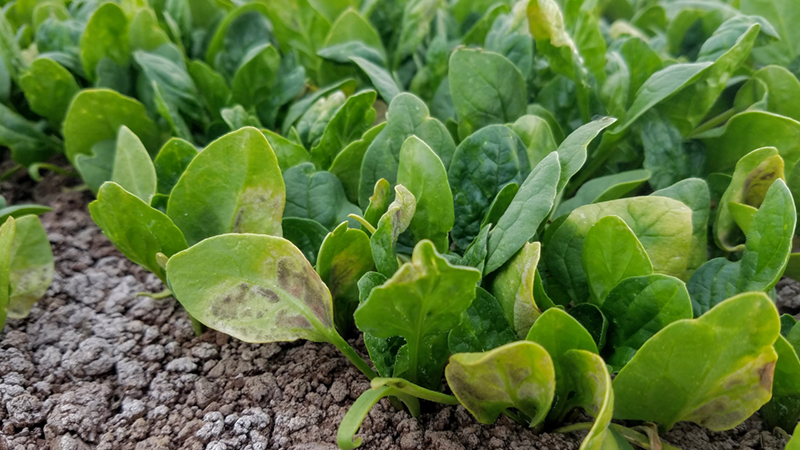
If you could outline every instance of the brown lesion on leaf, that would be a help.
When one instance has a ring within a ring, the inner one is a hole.
[[[318,276],[308,264],[301,265],[291,258],[283,257],[278,260],[277,265],[277,275],[279,286],[286,291],[292,296],[302,300],[312,313],[321,320],[323,324],[330,326],[332,323],[325,300],[326,296],[324,285]]]
[[[769,391],[773,390],[772,389],[774,375],[774,371],[776,363],[775,361],[772,361],[759,368],[758,374],[759,372],[759,383],[762,389]]]

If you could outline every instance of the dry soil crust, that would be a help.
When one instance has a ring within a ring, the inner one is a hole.
[[[355,399],[370,385],[332,346],[307,342],[258,345],[245,344],[212,330],[195,338],[186,314],[174,299],[158,300],[134,296],[141,291],[157,292],[163,288],[157,279],[123,257],[92,222],[86,208],[90,194],[62,191],[65,186],[76,183],[65,177],[50,174],[37,186],[22,176],[0,186],[10,205],[31,200],[55,208],[41,218],[52,242],[57,271],[51,287],[26,320],[10,320],[0,338],[0,449],[215,449],[257,449],[334,450],[338,423]],[[361,430],[364,449],[552,449],[578,449],[581,435],[535,434],[505,418],[490,426],[479,425],[463,408],[428,405],[419,420],[392,409],[385,399],[370,414]],[[663,439],[684,449],[781,449],[785,443],[765,430],[757,415],[733,430],[716,434],[690,424],[680,424]],[[785,307],[800,313],[800,288],[794,283],[779,286]]]

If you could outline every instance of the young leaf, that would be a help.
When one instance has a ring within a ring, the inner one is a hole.
[[[708,258],[708,223],[711,205],[710,191],[708,185],[704,180],[696,178],[690,178],[681,181],[669,187],[654,192],[650,195],[671,198],[682,202],[692,210],[692,237],[690,254],[685,275],[680,279],[687,281],[698,267],[706,262]]]
[[[547,121],[540,117],[533,115],[524,115],[508,126],[526,143],[529,162],[534,167],[550,153],[556,150],[557,146],[550,127]]]
[[[669,324],[678,320],[692,318],[692,306],[690,297],[682,281],[666,275],[654,274],[627,278],[619,282],[608,295],[602,305],[602,311],[610,322],[610,326],[607,340],[609,350],[606,359],[610,366],[617,370],[621,369],[634,355],[639,348],[654,335]]]
[[[96,69],[103,59],[122,67],[127,66],[130,56],[130,47],[128,29],[128,20],[121,8],[116,3],[107,3],[97,8],[90,18],[82,35],[80,43],[80,58],[84,72],[91,81],[97,81],[98,77]]]
[[[602,305],[607,295],[625,278],[643,275],[649,275],[653,273],[653,266],[645,250],[633,232],[622,219],[615,215],[611,215],[598,220],[587,232],[583,242],[582,253],[582,265],[593,301],[598,305]]]
[[[220,110],[229,104],[230,90],[224,78],[218,73],[204,62],[200,60],[191,60],[188,64],[188,72],[197,88],[201,98],[214,118],[220,119]]]
[[[460,353],[452,356],[446,370],[448,384],[459,401],[482,424],[492,424],[506,409],[515,408],[530,417],[530,428],[539,425],[545,418],[553,401],[556,388],[556,381],[553,362],[544,347],[532,342],[521,341],[508,344],[485,353]]]
[[[452,236],[458,249],[465,249],[479,232],[482,220],[486,215],[494,199],[507,183],[516,182],[519,186],[530,172],[525,145],[518,136],[505,126],[499,125],[491,125],[480,130],[465,139],[457,148],[448,171],[448,178],[453,196],[456,220],[452,232]]]
[[[407,342],[399,351],[393,374],[425,387],[436,388],[440,383],[440,378],[447,356],[447,333],[458,324],[462,314],[469,306],[475,296],[475,289],[481,274],[474,268],[453,266],[437,253],[431,241],[422,241],[415,247],[411,262],[405,264],[383,285],[372,290],[368,300],[360,305],[354,315],[358,329],[380,338],[402,336]],[[393,320],[387,322],[384,318],[392,316]]]
[[[525,244],[516,254],[498,273],[492,281],[489,289],[497,299],[505,314],[507,322],[511,325],[514,331],[519,338],[526,336],[531,327],[541,314],[541,310],[538,306],[533,295],[535,274],[541,251],[541,243],[536,242]]]
[[[312,148],[318,145],[321,138],[330,121],[346,101],[346,95],[341,91],[336,91],[327,97],[318,99],[300,118],[296,126],[296,130],[302,144],[307,148]]]
[[[449,66],[449,77],[450,91],[459,119],[459,136],[463,139],[488,125],[513,122],[525,114],[527,94],[524,78],[517,67],[502,55],[475,49],[461,48],[451,54]]]
[[[48,119],[53,125],[58,126],[63,121],[73,97],[78,93],[80,89],[72,74],[57,62],[49,58],[41,57],[33,61],[26,72],[21,75],[19,82],[32,111]]]
[[[364,215],[365,220],[375,228],[381,218],[387,211],[390,205],[391,189],[388,181],[384,179],[381,179],[376,182],[373,195],[369,198],[369,202],[368,206],[365,210]]]
[[[359,303],[359,293],[358,282],[364,275],[375,267],[371,252],[369,237],[361,230],[348,228],[346,223],[342,223],[326,236],[320,248],[316,261],[316,270],[331,292],[334,310],[334,318],[338,329],[341,334],[349,332],[353,324],[353,313]]]
[[[285,199],[285,188],[276,157],[263,134],[256,129],[247,127],[228,134],[213,142],[195,157],[172,190],[167,208],[167,214],[183,232],[189,244],[193,245],[208,237],[231,232],[281,235],[281,221]]]
[[[234,74],[231,85],[231,102],[239,104],[248,109],[253,109],[261,121],[266,122],[272,111],[272,98],[280,94],[273,91],[277,80],[281,59],[279,51],[269,44],[263,44],[249,50]]]
[[[243,234],[226,234],[209,238],[171,257],[166,267],[172,291],[191,316],[210,327],[244,341],[258,343],[304,339],[320,342],[333,342],[335,333],[331,297],[328,289],[299,250],[283,238],[265,235]]]
[[[772,397],[769,402],[762,407],[760,412],[766,426],[770,429],[777,427],[788,430],[795,426],[800,418],[800,360],[794,348],[783,336],[779,336],[773,346],[778,356],[775,368],[772,389]]]
[[[727,430],[739,424],[769,400],[777,355],[771,346],[779,336],[780,324],[777,312],[769,298],[763,293],[746,293],[728,299],[700,318],[675,322],[663,329],[641,347],[634,357],[619,373],[613,383],[616,398],[614,418],[654,421],[669,430],[677,421],[691,421],[715,431]]]
[[[389,206],[386,212],[380,217],[375,230],[370,239],[371,248],[377,271],[387,277],[392,276],[398,269],[396,246],[398,238],[409,226],[414,216],[416,208],[416,199],[402,184],[395,186],[396,198]]]
[[[173,138],[165,143],[153,161],[157,180],[157,188],[156,192],[160,194],[169,195],[179,179],[198,152],[195,146],[188,142],[178,138]]]
[[[551,153],[531,171],[508,207],[489,233],[488,248],[488,257],[484,270],[487,274],[497,269],[512,257],[523,245],[534,237],[541,224],[550,213],[555,201],[560,176],[559,153]]]
[[[348,200],[354,204],[358,204],[360,173],[362,163],[367,149],[383,129],[386,125],[386,121],[368,130],[361,138],[350,143],[339,152],[336,156],[328,170],[338,178],[341,182]]]
[[[5,324],[7,318],[10,295],[10,261],[11,249],[13,244],[15,231],[15,218],[9,217],[0,228],[0,331]]]
[[[469,308],[463,313],[460,324],[451,330],[448,336],[448,346],[451,353],[481,352],[493,349],[517,340],[517,336],[511,327],[500,304],[495,297],[479,286],[476,290],[476,296]]]
[[[8,272],[9,293],[7,311],[8,317],[17,319],[27,317],[34,303],[45,294],[53,279],[54,269],[53,255],[46,232],[36,215],[27,215],[16,219],[10,254],[10,260]]]
[[[136,196],[126,191],[116,183],[106,181],[100,189],[96,200],[89,204],[89,210],[93,219],[103,232],[126,257],[156,274],[162,281],[166,281],[166,274],[158,262],[156,255],[160,253],[169,257],[178,252],[187,248],[186,240],[181,232],[167,215],[151,207]]]
[[[301,99],[290,106],[281,128],[281,134],[287,137],[292,126],[294,126],[298,119],[305,114],[308,109],[320,99],[336,91],[340,90],[347,94],[351,94],[355,91],[356,83],[354,79],[344,79],[328,86],[323,87]]]
[[[149,204],[150,200],[156,191],[156,172],[152,161],[144,146],[136,135],[124,125],[120,128],[116,143],[116,148],[111,176],[112,181]]]
[[[555,373],[556,389],[554,403],[548,415],[549,420],[560,421],[575,405],[570,405],[570,394],[576,391],[578,386],[574,384],[569,371],[565,364],[565,358],[568,351],[576,349],[597,353],[597,347],[591,335],[573,318],[561,309],[550,308],[537,319],[527,336],[526,340],[538,343],[548,352],[552,359]]]
[[[314,163],[304,163],[286,170],[283,175],[286,191],[286,204],[283,216],[288,217],[296,217],[312,219],[323,225],[326,229],[331,230],[343,221],[347,220],[348,214],[357,214],[361,212],[358,207],[348,202],[340,182],[333,174],[323,171],[315,172]]]
[[[405,187],[413,194],[417,204],[415,212],[409,227],[416,241],[427,239],[431,240],[440,252],[447,252],[449,248],[448,232],[453,228],[454,221],[453,198],[448,183],[446,170],[438,156],[420,139],[415,136],[410,136],[404,143],[400,152],[400,160],[397,176],[397,183]]]
[[[318,144],[309,150],[317,167],[326,170],[330,167],[337,155],[351,142],[362,136],[374,122],[376,113],[372,106],[375,100],[376,95],[374,91],[366,91],[349,97],[344,104],[338,109],[333,117],[326,126]]]
[[[369,202],[369,198],[377,181],[382,178],[386,179],[391,186],[395,186],[399,162],[399,156],[402,145],[409,136],[415,135],[427,144],[439,157],[446,168],[449,167],[455,149],[455,145],[450,134],[441,122],[431,117],[428,109],[424,102],[411,94],[403,93],[393,99],[386,114],[387,123],[385,127],[372,142],[365,153],[361,169],[359,196],[359,204],[363,209]]]
[[[672,199],[661,197],[635,197],[582,206],[574,210],[552,234],[545,236],[544,260],[549,276],[548,292],[557,304],[565,304],[570,301],[581,302],[589,297],[589,290],[582,264],[582,254],[583,242],[588,231],[599,219],[612,215],[619,216],[636,235],[650,259],[654,272],[680,277],[686,269],[692,234],[692,214],[690,209],[682,203]]]

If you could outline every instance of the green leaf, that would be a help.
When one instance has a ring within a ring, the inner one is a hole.
[[[107,140],[96,143],[92,146],[90,156],[83,154],[77,154],[74,164],[87,186],[92,192],[96,193],[105,181],[110,181],[112,174],[116,149],[116,144],[115,140]]]
[[[675,322],[663,329],[642,346],[631,361],[620,371],[613,383],[616,399],[614,417],[621,420],[631,419],[657,422],[668,430],[678,421],[690,421],[715,431],[731,429],[750,416],[770,399],[773,373],[777,357],[772,345],[779,336],[780,324],[777,312],[769,298],[763,293],[746,293],[728,299],[700,318]]]
[[[557,152],[548,156],[532,170],[506,210],[489,233],[488,248],[488,257],[484,271],[488,274],[497,269],[507,261],[526,243],[534,237],[540,225],[549,215],[555,201],[560,175],[560,159]]]
[[[28,166],[33,163],[45,161],[60,149],[56,141],[44,132],[45,123],[36,124],[27,120],[22,116],[0,103],[0,144],[11,149],[11,159],[21,165]]]
[[[246,108],[253,108],[261,120],[265,122],[270,113],[272,98],[279,94],[273,91],[278,75],[281,59],[279,52],[275,47],[267,43],[252,49],[246,54],[234,74],[231,85],[231,98],[232,102],[240,104]]]
[[[174,45],[168,44],[152,52],[139,50],[134,53],[134,59],[141,70],[141,75],[152,84],[158,84],[156,96],[161,95],[163,100],[174,113],[178,120],[182,120],[178,114],[182,114],[191,119],[200,122],[206,118],[203,102],[199,99],[200,94],[182,59],[182,54]],[[177,61],[172,60],[177,57]]]
[[[233,79],[236,72],[252,53],[258,52],[259,47],[271,43],[272,33],[270,32],[271,24],[267,17],[270,9],[262,3],[249,3],[237,7],[229,11],[219,24],[209,42],[205,55],[205,62],[229,80]]]
[[[388,207],[387,211],[381,216],[376,228],[370,239],[371,248],[377,271],[387,277],[392,276],[398,269],[396,250],[397,241],[399,237],[409,226],[414,216],[416,208],[416,199],[402,184],[395,187],[396,198]]]
[[[450,91],[459,119],[459,136],[463,139],[487,125],[513,122],[525,114],[527,94],[524,77],[513,63],[501,55],[481,50],[462,48],[455,51],[450,57],[449,70]]]
[[[264,134],[275,153],[280,169],[284,171],[290,168],[306,162],[310,162],[311,158],[307,150],[300,145],[293,142],[276,133],[266,129],[261,129],[262,133]]]
[[[599,349],[602,349],[606,342],[609,324],[607,319],[598,307],[590,303],[583,303],[574,306],[568,310],[569,315],[576,319],[592,336]],[[537,286],[540,282],[540,278],[537,271],[534,287],[534,295],[541,295],[537,291]]]
[[[128,20],[121,8],[114,3],[105,3],[94,12],[87,23],[80,42],[80,58],[84,72],[91,81],[97,81],[98,76],[96,70],[103,59],[107,59],[120,66],[126,66],[130,58],[130,46],[128,30]]]
[[[385,50],[379,34],[367,19],[354,9],[350,8],[340,15],[331,26],[322,48],[330,47],[352,41],[360,41],[365,45],[374,49],[383,56],[385,61]],[[320,84],[328,84],[347,76],[353,76],[357,73],[355,68],[322,59],[319,66],[318,76]]]
[[[791,0],[742,0],[739,6],[743,14],[750,14],[764,17],[771,23],[780,36],[779,40],[767,46],[755,49],[753,53],[756,60],[762,64],[776,63],[784,66],[788,65],[800,55],[800,31],[790,25],[800,20],[800,13]]]
[[[486,215],[494,199],[506,185],[513,182],[520,185],[530,172],[526,149],[521,139],[506,126],[498,125],[491,125],[480,130],[463,140],[453,155],[453,159],[448,171],[448,178],[453,195],[456,220],[451,235],[458,249],[465,249],[478,233],[483,219]]]
[[[452,356],[446,370],[448,384],[460,402],[481,424],[492,424],[507,409],[514,408],[530,417],[530,428],[539,425],[545,418],[553,401],[556,388],[554,365],[545,348],[533,342],[521,341],[508,344],[485,353],[460,353]]]
[[[130,23],[129,30],[130,45],[133,50],[141,49],[147,51],[155,50],[162,45],[170,43],[169,37],[165,31],[160,28],[155,12],[148,8],[139,9],[133,17]]]
[[[731,201],[758,208],[763,202],[767,191],[774,181],[779,178],[784,179],[784,162],[775,147],[766,147],[753,151],[742,157],[736,165],[731,182],[720,200],[714,224],[714,239],[718,246],[724,250],[730,252],[744,250],[745,244],[736,240],[742,238],[741,232],[737,227],[730,206]]]
[[[295,217],[312,219],[323,225],[326,229],[331,230],[343,221],[346,221],[349,214],[360,214],[360,208],[348,202],[340,182],[333,174],[323,171],[315,171],[314,164],[310,163],[303,163],[286,170],[283,175],[286,192],[286,205],[283,213],[284,217]]]
[[[259,343],[304,339],[319,342],[330,342],[335,339],[332,302],[330,292],[300,251],[286,239],[267,235],[241,234],[226,234],[209,238],[171,257],[166,266],[172,292],[191,316],[207,326],[246,342]]]
[[[172,138],[164,144],[153,162],[157,179],[157,193],[166,195],[170,194],[173,188],[192,160],[199,153],[193,144],[178,138]]]
[[[800,418],[800,360],[794,348],[783,336],[779,336],[774,345],[778,358],[775,368],[772,389],[772,397],[769,402],[762,407],[760,412],[767,428],[772,429],[779,427],[785,430],[791,430],[797,423]]]
[[[151,155],[155,155],[161,146],[162,138],[155,123],[149,118],[143,105],[137,101],[113,91],[105,89],[87,89],[78,93],[73,100],[65,118],[63,131],[66,156],[74,163],[78,155],[83,154],[91,156],[94,145],[103,141],[116,139],[121,126],[127,126],[142,142]]]
[[[307,0],[265,0],[264,2],[267,6],[267,14],[272,24],[274,34],[279,42],[282,49],[292,49],[297,52],[303,65],[307,67],[318,67],[319,59],[316,55],[316,49],[321,48],[330,28],[330,22],[315,9],[310,6]]]
[[[458,324],[462,314],[469,306],[475,296],[475,289],[480,277],[480,272],[473,268],[453,266],[437,253],[431,241],[422,241],[415,247],[411,262],[405,264],[383,285],[372,290],[368,299],[357,308],[354,318],[359,329],[380,338],[402,336],[407,342],[399,351],[393,374],[425,387],[436,388],[440,383],[442,370],[447,358],[447,333]],[[395,319],[387,322],[385,318],[390,316]]]
[[[318,145],[321,138],[328,124],[342,105],[346,102],[346,95],[341,91],[336,91],[329,96],[318,100],[304,113],[298,122],[296,129],[301,141],[306,148],[312,148]]]
[[[646,170],[638,169],[619,173],[596,178],[588,181],[579,188],[574,197],[559,204],[553,216],[558,217],[571,212],[578,207],[589,204],[602,202],[622,198],[635,191],[650,178],[651,173]]]
[[[587,155],[587,147],[599,133],[616,122],[616,119],[612,117],[602,117],[582,126],[570,134],[566,138],[558,147],[557,151],[561,168],[560,179],[558,183],[558,192],[561,193],[566,185],[575,174],[579,171],[586,161]]]
[[[679,277],[683,276],[686,269],[692,237],[692,211],[680,201],[662,197],[636,197],[586,205],[575,209],[551,235],[545,237],[544,260],[549,275],[548,293],[557,304],[566,304],[572,301],[581,302],[589,297],[589,290],[582,264],[582,255],[583,243],[587,232],[596,222],[604,217],[614,215],[619,216],[634,233],[641,243],[650,259],[654,272]]]
[[[725,299],[738,293],[752,291],[761,291],[766,292],[773,288],[780,278],[788,263],[792,248],[792,239],[796,222],[795,208],[791,194],[783,181],[779,178],[770,187],[762,204],[754,218],[741,259],[735,262],[720,258],[712,259],[697,270],[687,284],[692,300],[695,317],[698,317]]]
[[[341,182],[348,200],[354,204],[358,204],[360,176],[361,167],[364,157],[368,148],[386,125],[386,121],[369,129],[360,139],[352,141],[337,154],[328,170],[336,176]]]
[[[167,214],[183,232],[189,243],[193,245],[209,237],[227,233],[252,233],[280,235],[285,195],[285,188],[276,157],[263,134],[256,129],[247,127],[228,134],[214,141],[194,158],[173,189],[168,203]]]
[[[201,98],[213,117],[218,118],[220,110],[227,105],[230,97],[230,90],[224,78],[201,60],[191,60],[188,64],[188,72],[195,84]]]
[[[404,91],[392,74],[382,67],[366,59],[356,56],[350,56],[349,60],[356,64],[368,77],[377,91],[378,91],[383,99],[387,103],[391,103],[393,99]]]
[[[451,330],[448,336],[448,346],[451,353],[478,352],[488,351],[517,340],[517,336],[511,327],[500,304],[495,297],[485,290],[479,287],[476,290],[476,296],[469,308],[463,313],[460,324]]]
[[[515,64],[525,78],[529,78],[533,64],[533,39],[530,33],[527,18],[527,4],[523,2],[517,2],[510,13],[499,16],[494,22],[490,31],[486,36],[484,47],[489,51],[495,52],[504,56]]]
[[[10,260],[8,272],[9,294],[7,312],[8,317],[17,319],[27,317],[34,303],[45,294],[52,281],[54,273],[54,260],[47,234],[38,218],[34,215],[27,215],[17,219],[10,254]]]
[[[606,360],[617,371],[626,365],[640,347],[654,335],[669,324],[679,320],[692,318],[692,306],[690,297],[682,281],[666,275],[655,274],[626,278],[619,282],[608,295],[602,305],[602,311],[610,322]]]
[[[0,228],[0,331],[5,324],[7,318],[10,295],[10,261],[11,249],[13,244],[15,231],[15,218],[9,217]]]
[[[374,91],[365,91],[349,97],[344,104],[336,112],[326,126],[318,144],[310,149],[311,156],[317,167],[326,170],[330,168],[337,155],[350,143],[361,137],[370,127],[374,121],[376,113],[372,105],[375,101],[376,95]]]
[[[376,227],[379,221],[388,209],[390,204],[391,190],[389,183],[385,179],[381,179],[376,182],[373,195],[369,198],[369,202],[368,206],[365,210],[364,219],[374,227]]]
[[[687,281],[698,267],[706,262],[708,258],[708,221],[710,214],[711,201],[708,184],[703,180],[696,178],[689,178],[664,189],[653,192],[651,195],[671,198],[682,202],[692,210],[692,237],[690,254],[686,272],[681,279]]]
[[[533,115],[524,115],[508,126],[526,143],[529,162],[534,167],[550,153],[556,150],[557,146],[550,127],[547,121],[540,117]]]
[[[326,236],[320,248],[316,261],[316,270],[331,292],[334,308],[334,318],[338,329],[341,334],[349,332],[353,325],[353,314],[359,303],[359,280],[368,272],[373,271],[375,266],[372,256],[369,238],[362,230],[348,228],[347,223],[342,223]]]
[[[735,111],[743,111],[747,109],[761,109],[791,118],[795,120],[800,120],[800,82],[795,75],[785,68],[780,66],[771,65],[762,68],[754,73],[750,78],[736,93],[734,104]]]
[[[391,102],[386,114],[387,124],[369,146],[365,154],[361,168],[359,195],[359,205],[363,208],[368,204],[370,196],[377,181],[382,178],[386,179],[393,187],[396,183],[400,152],[402,145],[409,136],[415,135],[427,144],[439,157],[446,168],[450,166],[455,147],[452,137],[442,123],[430,116],[428,108],[423,101],[411,94],[403,93],[395,97]]]
[[[54,126],[58,126],[63,121],[72,98],[80,89],[72,74],[60,64],[49,58],[40,57],[33,61],[26,72],[19,78],[19,83],[32,110],[50,121]]]
[[[580,387],[573,382],[573,377],[566,361],[566,356],[569,351],[575,349],[597,353],[597,347],[592,337],[580,323],[562,310],[557,308],[550,308],[536,320],[526,339],[540,344],[549,354],[553,362],[556,383],[555,398],[552,408],[547,416],[549,420],[561,421],[564,415],[578,405],[574,403],[575,397],[570,396]]]
[[[595,418],[595,422],[582,442],[580,450],[624,450],[633,448],[623,439],[619,439],[610,427],[614,406],[614,393],[610,376],[603,360],[596,354],[585,350],[575,349],[566,352],[563,359],[564,366],[572,384],[575,388],[575,396],[571,401],[572,405],[583,408]]]
[[[481,223],[481,230],[487,225],[493,225],[497,223],[509,207],[519,190],[520,186],[515,181],[507,184],[499,191],[490,205],[488,210]]]
[[[7,206],[0,209],[0,221],[5,222],[8,217],[19,218],[26,215],[40,215],[53,210],[54,209],[46,206],[31,204],[17,204],[19,205]]]
[[[305,114],[308,109],[320,99],[336,91],[340,90],[346,93],[353,93],[356,87],[356,82],[352,79],[344,79],[334,84],[323,87],[292,104],[288,110],[281,129],[281,135],[288,136],[291,127],[296,123],[299,118]]]
[[[323,242],[329,231],[318,222],[311,219],[295,217],[283,217],[282,222],[283,236],[298,248],[303,254],[310,264],[314,265]]]
[[[166,281],[166,273],[157,261],[157,254],[160,253],[170,257],[176,253],[187,248],[186,240],[181,232],[168,216],[150,206],[134,195],[126,191],[116,183],[106,181],[100,189],[96,200],[89,205],[89,210],[93,219],[103,232],[126,257],[156,274],[162,281]]]
[[[416,241],[427,239],[431,240],[440,252],[446,252],[449,248],[448,232],[453,228],[454,221],[453,198],[448,183],[446,170],[438,156],[420,139],[415,136],[411,136],[406,140],[401,148],[397,179],[397,183],[407,188],[415,198],[417,203],[415,212],[409,227]]]
[[[474,267],[482,272],[485,264],[485,260],[488,254],[488,235],[491,228],[491,224],[482,225],[481,230],[478,235],[464,252],[459,265]]]
[[[389,377],[393,376],[396,357],[399,350],[407,342],[401,336],[393,336],[389,338],[382,338],[371,335],[370,333],[364,332],[363,334],[365,345],[368,351],[370,358],[379,374],[384,377]],[[373,289],[382,285],[389,279],[387,277],[377,272],[368,272],[358,281],[359,297],[359,304],[363,304],[368,298]]]
[[[653,274],[653,266],[647,253],[635,234],[621,218],[615,215],[610,215],[600,219],[589,229],[584,238],[582,250],[582,260],[583,268],[592,296],[590,300],[599,305],[603,305],[607,295],[622,281],[630,277],[635,277]]]
[[[156,172],[152,161],[144,146],[135,134],[123,125],[120,129],[117,139],[113,167],[110,180],[118,184],[127,191],[135,195],[148,204],[156,191]]]
[[[785,450],[796,450],[800,449],[800,423],[798,423],[793,432],[792,437],[788,442]]]
[[[541,314],[541,310],[537,305],[534,295],[534,285],[535,273],[541,252],[541,244],[537,242],[525,244],[496,275],[492,281],[489,290],[497,299],[500,304],[508,322],[512,327],[517,336],[521,338],[527,335],[531,327]]]

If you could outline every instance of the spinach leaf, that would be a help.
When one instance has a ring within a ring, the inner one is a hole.
[[[506,320],[519,338],[526,336],[534,323],[542,313],[534,297],[534,283],[535,273],[541,252],[541,243],[535,242],[525,244],[514,256],[497,274],[492,281],[489,290],[497,299],[505,315]]]
[[[573,197],[559,204],[553,216],[558,217],[571,212],[578,207],[589,204],[602,202],[622,198],[635,191],[650,178],[651,174],[648,170],[639,169],[596,178],[588,181],[581,186]]]
[[[310,264],[314,265],[323,242],[329,231],[318,222],[311,219],[295,217],[283,217],[281,224],[283,231],[283,236],[298,248],[303,254]]]
[[[80,58],[84,72],[91,81],[98,81],[97,67],[105,59],[107,63],[122,67],[127,66],[131,55],[128,28],[128,20],[121,8],[116,3],[105,3],[94,12],[87,23],[80,42]]]
[[[8,217],[0,228],[0,327],[4,326],[7,318],[10,295],[10,260],[11,250],[13,243],[16,223],[14,217]]]
[[[283,215],[287,217],[295,217],[311,219],[323,225],[326,229],[331,230],[343,221],[346,221],[349,214],[357,214],[361,212],[358,207],[348,202],[340,182],[333,174],[323,171],[315,171],[313,163],[303,163],[286,170],[283,175],[286,191],[286,204]]]
[[[774,370],[772,389],[772,397],[769,402],[762,407],[760,412],[766,426],[773,429],[779,427],[785,430],[791,430],[797,423],[800,418],[800,361],[794,347],[784,337],[779,335],[773,346],[778,357]]]
[[[476,296],[469,307],[462,315],[460,324],[451,330],[448,336],[448,346],[451,353],[481,352],[493,349],[517,340],[516,335],[506,318],[503,310],[497,299],[484,289],[479,287],[476,290]]]
[[[370,239],[371,248],[377,271],[387,277],[391,276],[397,271],[398,267],[396,248],[398,238],[409,226],[415,214],[416,206],[415,197],[403,185],[396,185],[395,190],[395,199],[379,219],[375,230]],[[388,200],[388,196],[380,196],[382,197]]]
[[[26,215],[14,220],[15,224],[10,252],[8,271],[8,301],[7,308],[7,317],[17,319],[27,317],[34,303],[40,298],[44,296],[52,281],[54,274],[54,260],[47,234],[38,217],[34,215]]]
[[[53,124],[58,125],[63,122],[72,99],[79,92],[79,87],[72,74],[60,64],[52,59],[40,57],[34,60],[20,78],[19,83],[31,108],[31,110],[44,117]]]
[[[152,161],[144,146],[136,135],[123,125],[120,129],[116,142],[116,148],[111,176],[111,181],[115,182],[127,191],[135,195],[148,204],[156,191],[156,172]]]
[[[158,153],[153,162],[157,180],[157,187],[156,192],[159,194],[169,195],[182,174],[184,173],[189,164],[198,153],[196,147],[188,142],[175,137],[166,142]]]
[[[336,176],[342,184],[348,200],[354,204],[358,204],[360,173],[362,163],[367,150],[371,144],[376,138],[386,125],[386,121],[367,130],[360,139],[352,141],[337,154],[328,170]]]
[[[366,91],[349,97],[337,111],[327,124],[317,145],[311,148],[310,153],[317,167],[326,170],[330,167],[337,156],[347,145],[362,136],[374,122],[376,113],[372,106],[377,94],[373,91]]]

